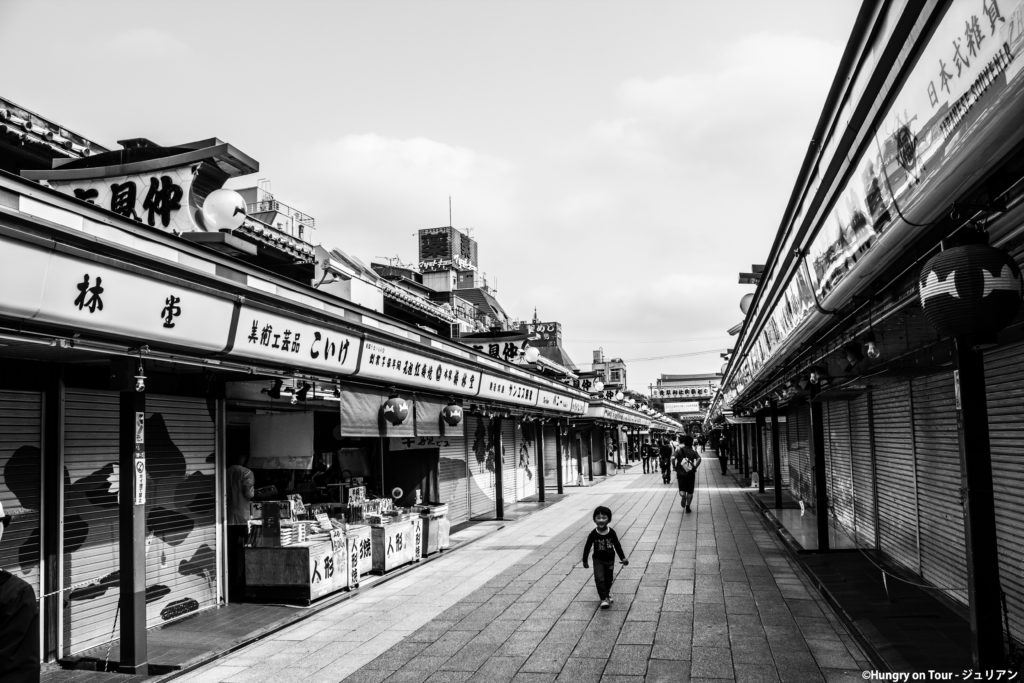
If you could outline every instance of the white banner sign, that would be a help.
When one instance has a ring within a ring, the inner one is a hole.
[[[521,405],[533,406],[537,405],[539,389],[488,373],[484,373],[481,381],[479,397],[488,398]]]
[[[368,340],[363,343],[362,357],[357,374],[361,377],[373,378],[400,385],[422,387],[436,391],[464,395],[475,395],[480,386],[480,371],[470,369],[435,357],[417,353],[377,342]]]
[[[242,305],[231,354],[245,356],[278,363],[286,363],[336,374],[349,375],[355,372],[358,358],[359,338],[351,334],[338,331],[324,324],[301,321],[252,307]]]

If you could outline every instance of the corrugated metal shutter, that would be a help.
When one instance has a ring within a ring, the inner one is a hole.
[[[517,500],[523,500],[537,494],[537,441],[536,437],[538,426],[533,423],[516,423],[516,435],[517,443],[515,463],[517,474],[516,484],[517,488]]]
[[[875,548],[876,522],[876,504],[871,443],[872,435],[870,429],[869,396],[865,394],[856,398],[849,403],[850,417],[850,432],[856,539],[859,546],[869,548]]]
[[[2,391],[0,395],[0,499],[7,514],[13,514],[15,518],[5,530],[0,545],[0,565],[31,585],[37,597],[41,594],[40,539],[39,535],[41,502],[41,432],[42,394],[35,392]]]
[[[915,571],[919,571],[920,559],[918,541],[916,477],[915,479],[913,433],[910,412],[911,399],[909,383],[902,382],[877,389],[873,396],[872,406],[875,443],[878,507],[879,549],[896,561]]]
[[[470,476],[468,482],[470,489],[470,517],[484,517],[493,518],[495,514],[495,492],[494,459],[493,454],[488,452],[489,442],[485,418],[477,416],[466,416],[466,438],[468,446],[468,457]]]
[[[215,421],[205,400],[200,398],[147,395],[146,427],[147,491],[147,627],[157,626],[218,604],[215,442]]]
[[[65,402],[65,498],[63,543],[64,588],[92,581],[65,594],[63,654],[72,654],[107,641],[116,636],[115,614],[119,597],[118,575],[119,561],[118,535],[119,445],[119,401],[117,392],[67,390]]]
[[[503,467],[503,498],[506,506],[517,501],[517,477],[520,471],[517,467],[518,437],[515,418],[501,420]]]
[[[554,425],[543,425],[543,446],[545,473],[545,487],[557,487],[556,473],[557,465],[557,449],[558,427]],[[563,469],[563,485],[565,482]]]
[[[1024,544],[1024,469],[1024,343],[994,350],[985,355],[985,366],[997,537],[999,552],[1000,585],[1006,596],[1011,632],[1017,640],[1024,640],[1024,555],[1020,551]]]
[[[919,506],[921,573],[924,578],[940,587],[947,588],[946,594],[966,604],[967,600],[966,535],[963,508],[960,503],[961,470],[959,448],[959,434],[955,404],[955,391],[952,372],[944,372],[933,376],[913,379],[911,383]]]
[[[439,450],[439,488],[440,502],[448,504],[448,519],[452,525],[468,520],[470,516],[469,487],[469,476],[467,459],[468,443],[464,433],[469,421],[465,420],[458,427],[446,427],[446,435],[440,439],[442,445]]]
[[[780,452],[780,464],[782,484],[785,489],[791,487],[790,472],[789,443],[788,436],[788,417],[786,423],[780,422],[778,426],[779,430]]]
[[[809,507],[813,507],[815,499],[814,494],[813,474],[809,446],[810,424],[809,408],[807,404],[800,404],[790,409],[787,415],[787,422],[790,486],[793,493],[796,497],[803,500]]]
[[[214,423],[203,400],[148,396],[146,427],[147,483],[147,626],[155,626],[217,604],[214,435]],[[119,398],[117,392],[69,390],[66,397],[65,446],[66,481],[64,524],[64,586],[93,582],[69,592],[65,609],[65,653],[69,655],[116,638],[115,619],[119,590],[118,505],[119,478],[118,455]]]
[[[830,503],[834,517],[852,537],[854,530],[854,490],[851,460],[849,403],[845,401],[831,401],[822,406],[825,419],[826,476]]]

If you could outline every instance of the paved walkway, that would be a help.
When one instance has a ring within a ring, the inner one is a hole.
[[[708,458],[698,472],[698,490],[693,514],[684,514],[674,485],[663,485],[658,474],[641,475],[639,466],[571,495],[454,553],[343,602],[199,669],[175,678],[179,681],[459,681],[678,681],[712,679],[788,681],[862,680],[862,671],[873,667],[773,533],[768,532],[743,491]],[[583,541],[591,526],[591,510],[603,503],[616,513],[612,522],[632,563],[620,571],[612,591],[616,601],[610,610],[599,610],[591,572],[579,566]]]

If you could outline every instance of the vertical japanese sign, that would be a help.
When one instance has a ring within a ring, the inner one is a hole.
[[[146,472],[145,449],[145,412],[135,412],[135,419],[134,468],[134,483],[133,488],[135,505],[144,505],[146,501]]]

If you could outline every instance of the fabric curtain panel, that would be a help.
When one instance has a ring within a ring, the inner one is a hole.
[[[442,436],[441,425],[441,412],[448,403],[446,399],[435,398],[431,397],[417,396],[415,404],[415,419],[414,423],[416,436]],[[461,425],[453,427],[444,426],[446,436],[461,436],[463,428]]]
[[[402,424],[394,425],[383,420],[381,412],[383,406],[390,396],[385,389],[369,388],[350,389],[342,388],[339,407],[340,415],[340,434],[346,437],[411,437],[415,435],[414,416],[416,408],[412,395],[401,392],[397,394],[406,401],[409,409],[409,415]]]

